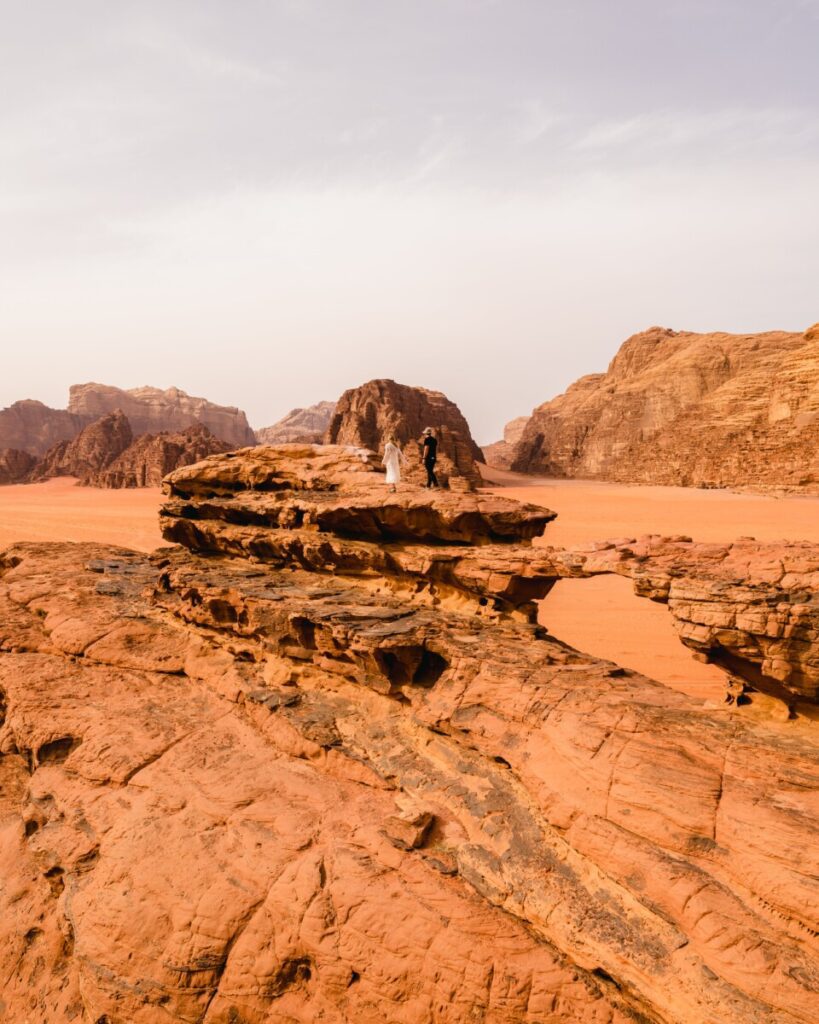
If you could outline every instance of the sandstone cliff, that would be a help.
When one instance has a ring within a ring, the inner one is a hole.
[[[516,448],[522,437],[530,417],[522,416],[511,421],[505,426],[503,440],[482,447],[483,460],[487,465],[502,469],[510,469],[516,454]]]
[[[25,481],[33,469],[37,460],[27,452],[14,449],[0,449],[0,485],[11,484]]]
[[[192,426],[178,433],[144,434],[134,439],[128,418],[119,410],[95,421],[83,429],[73,440],[60,442],[29,470],[28,479],[32,481],[43,480],[58,476],[74,476],[84,485],[111,488],[158,487],[169,472],[197,461],[209,455],[228,451],[230,446],[216,438],[202,425]]]
[[[482,482],[475,463],[484,457],[471,435],[467,422],[456,405],[440,392],[398,384],[391,380],[374,380],[342,394],[325,437],[325,443],[359,446],[382,454],[386,437],[393,435],[410,463],[404,475],[415,483],[425,480],[417,443],[425,426],[434,428],[439,442],[439,476],[452,482],[461,480],[474,487]]]
[[[706,601],[733,600],[732,573],[793,603],[819,561],[819,548],[788,553],[696,545],[682,538],[606,545],[573,553],[531,546],[554,513],[483,494],[409,491],[387,496],[375,460],[341,448],[290,445],[216,456],[170,475],[162,517],[167,537],[193,549],[163,548],[153,556],[91,545],[17,545],[0,555],[0,960],[5,1011],[12,1020],[126,1022],[397,1024],[811,1024],[819,1017],[819,920],[816,722],[807,714],[792,722],[769,721],[740,706],[717,712],[641,676],[568,648],[533,622],[532,600],[565,575],[625,570],[649,596],[672,601],[670,587],[700,576]],[[760,638],[769,627],[751,608],[739,627]],[[804,664],[804,647],[794,643],[770,655]],[[721,641],[752,648],[720,625]]]
[[[519,471],[650,483],[726,486],[783,486],[819,491],[819,465],[816,442],[819,432],[819,339],[815,328],[802,334],[779,332],[753,335],[695,334],[656,327],[627,339],[605,373],[582,378],[559,397],[535,409],[516,448],[513,468]]]
[[[141,435],[104,467],[84,479],[83,483],[95,487],[114,488],[159,487],[164,477],[172,471],[198,461],[210,455],[228,451],[231,446],[218,439],[203,425],[189,427],[177,433],[167,432]]]
[[[320,443],[329,426],[336,408],[336,402],[324,401],[309,407],[292,409],[288,414],[275,424],[255,431],[257,442],[261,444],[306,443]]]
[[[94,383],[71,386],[68,410],[86,422],[120,409],[128,418],[135,435],[163,431],[178,431],[197,424],[203,424],[217,437],[233,447],[255,444],[255,437],[243,412],[236,408],[217,405],[203,398],[194,397],[175,387],[164,390],[152,387],[143,387],[127,390]]]
[[[31,472],[31,480],[42,480],[59,476],[73,476],[84,482],[106,467],[130,445],[133,439],[131,425],[122,411],[118,410],[89,424],[72,440],[62,441],[50,449]]]
[[[41,456],[58,442],[71,439],[81,430],[84,423],[82,418],[66,410],[53,409],[36,400],[21,400],[0,411],[0,449],[8,448],[23,451],[35,456]]]

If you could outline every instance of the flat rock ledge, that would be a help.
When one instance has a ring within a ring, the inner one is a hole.
[[[571,649],[526,618],[527,594],[503,592],[499,581],[609,571],[630,561],[623,546],[570,554],[530,546],[535,512],[523,510],[520,543],[391,540],[390,552],[423,562],[429,548],[455,567],[432,583],[404,569],[385,576],[367,552],[386,544],[324,531],[165,515],[168,531],[184,523],[216,530],[205,549],[170,547],[147,555],[99,545],[19,544],[0,554],[0,964],[4,981],[0,1017],[47,1022],[261,1024],[274,1022],[616,1024],[811,1024],[819,1017],[818,738],[814,720],[759,721],[739,709],[716,712],[645,677]],[[236,458],[218,457],[170,477],[168,505],[227,498],[228,483],[218,481],[220,459],[240,505],[244,500]],[[248,536],[218,530],[260,531],[299,542],[267,560],[243,550]],[[319,565],[321,543],[339,559],[348,545],[364,551],[357,566]],[[482,521],[514,522],[505,505],[480,505]],[[322,491],[346,488],[325,464]]]

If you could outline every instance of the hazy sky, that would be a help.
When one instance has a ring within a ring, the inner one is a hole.
[[[246,410],[254,427],[376,376],[441,389],[458,402],[482,443],[497,437],[504,422],[552,396],[581,374],[603,369],[624,337],[655,323],[691,330],[803,329],[819,319],[819,0],[200,0],[0,0],[0,406],[26,396],[64,407],[69,383],[96,380],[121,386],[172,385]]]

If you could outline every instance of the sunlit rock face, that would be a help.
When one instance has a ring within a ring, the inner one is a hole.
[[[426,479],[421,463],[419,443],[423,429],[429,427],[434,430],[438,441],[438,460],[437,473],[443,482],[457,488],[478,486],[482,482],[475,462],[481,462],[484,456],[472,437],[468,424],[457,406],[441,392],[398,384],[391,380],[374,380],[345,392],[340,398],[324,438],[325,443],[351,445],[382,453],[386,439],[394,437],[403,450],[408,462],[405,475],[408,480],[419,483]]]
[[[654,327],[626,340],[605,373],[582,377],[563,394],[535,409],[515,447],[512,467],[518,471],[644,483],[721,487],[784,488],[819,493],[819,332],[815,326],[804,333],[771,332],[751,335],[699,334]]]
[[[342,447],[293,445],[212,456],[169,476],[161,521],[172,546],[148,555],[98,545],[18,544],[0,555],[0,957],[4,1011],[11,1020],[141,1022],[462,1022],[631,1024],[806,1024],[817,1019],[819,994],[816,796],[819,778],[815,721],[788,722],[711,708],[635,673],[573,650],[530,620],[533,600],[560,577],[648,565],[657,597],[674,560],[694,559],[682,540],[572,552],[531,546],[555,514],[476,493],[431,493],[408,486],[389,496],[374,458]]]

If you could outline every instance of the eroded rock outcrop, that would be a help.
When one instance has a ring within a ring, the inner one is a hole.
[[[22,482],[26,480],[36,464],[36,458],[27,452],[14,449],[0,449],[0,484],[4,485]]]
[[[492,444],[483,446],[482,450],[484,462],[489,466],[509,470],[516,456],[516,450],[530,417],[522,416],[511,421],[505,426],[503,439]]]
[[[523,472],[690,486],[739,486],[819,491],[819,343],[815,328],[802,334],[781,332],[748,335],[698,334],[655,327],[627,339],[605,373],[583,377],[560,396],[535,409],[516,448],[513,468]]]
[[[324,401],[309,407],[293,409],[284,417],[273,425],[255,431],[258,444],[311,443],[320,443],[329,427],[336,408],[336,402]]]
[[[82,481],[91,486],[114,488],[159,487],[166,475],[174,470],[194,463],[210,455],[228,451],[230,446],[217,438],[204,425],[196,425],[177,432],[164,432],[139,436],[123,451],[102,469]]]
[[[398,384],[391,380],[375,380],[345,392],[340,398],[324,439],[326,443],[356,446],[382,453],[386,439],[393,435],[409,461],[403,475],[410,481],[421,482],[426,479],[421,463],[419,440],[424,429],[429,426],[434,429],[438,440],[438,466],[436,472],[441,480],[457,487],[464,482],[469,486],[478,486],[482,482],[475,462],[482,462],[482,453],[472,437],[467,423],[457,406],[440,392]]]
[[[149,555],[90,545],[16,545],[0,557],[0,954],[5,1006],[48,1024],[73,1018],[124,1024],[198,1020],[205,1024],[297,1022],[561,1024],[810,1024],[819,1010],[816,722],[759,722],[740,709],[715,712],[644,677],[568,648],[522,615],[528,595],[502,590],[503,580],[534,578],[538,588],[570,573],[612,570],[580,555],[533,547],[529,542],[553,514],[476,494],[424,495],[428,507],[365,501],[367,491],[385,497],[373,460],[342,449],[290,446],[217,456],[170,476],[165,529],[213,530],[201,554],[174,546]],[[246,552],[244,530],[283,546]]]
[[[200,397],[191,396],[175,386],[164,390],[147,386],[127,390],[95,383],[70,386],[68,410],[87,422],[120,409],[127,417],[135,435],[165,431],[177,432],[198,424],[204,425],[218,438],[233,448],[255,443],[255,436],[248,423],[244,412],[234,407],[221,406]]]
[[[104,416],[83,428],[77,436],[70,440],[60,442],[48,451],[31,472],[31,480],[43,480],[60,476],[73,476],[86,483],[125,451],[134,440],[130,422],[120,409],[108,415]]]

